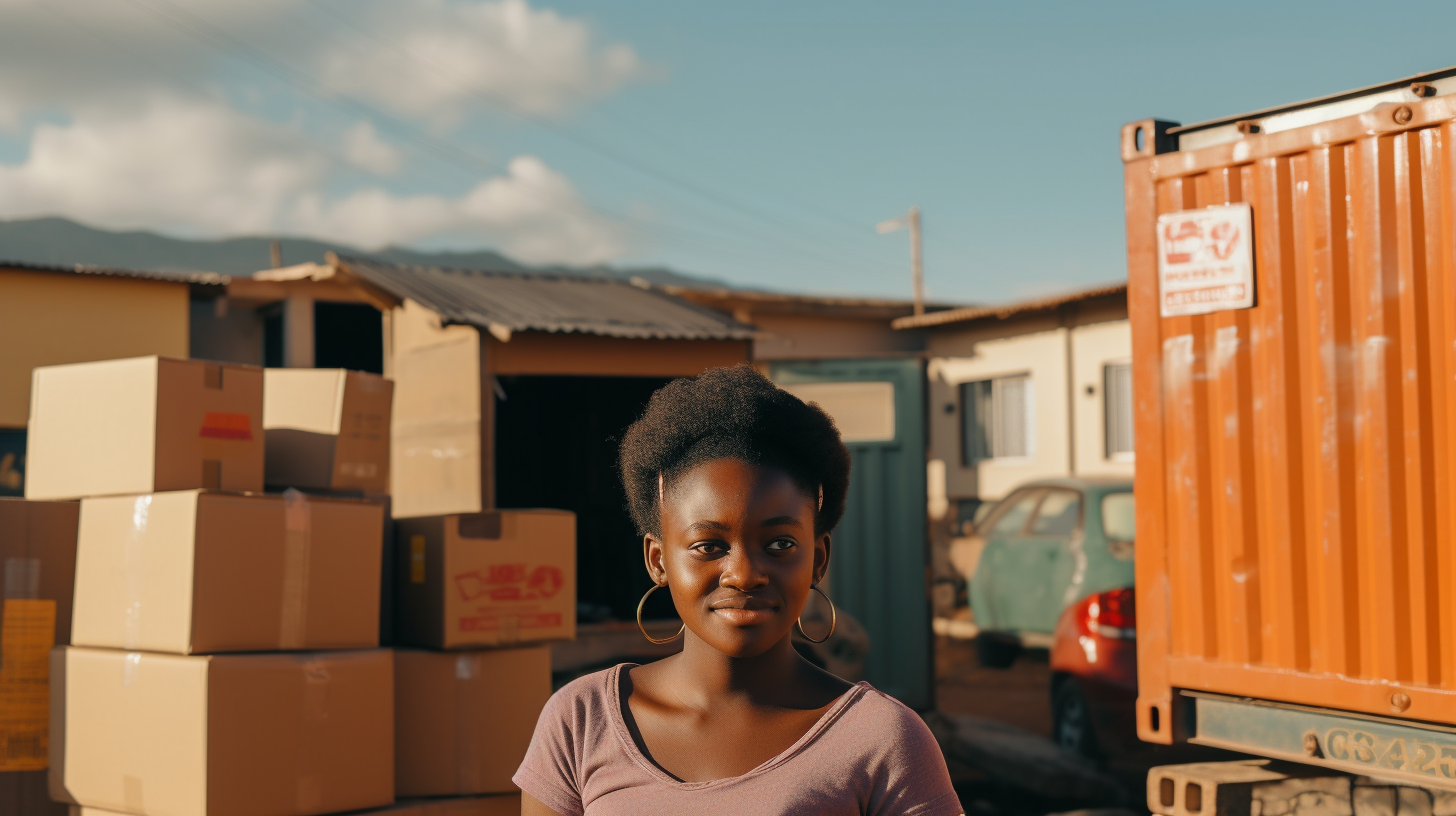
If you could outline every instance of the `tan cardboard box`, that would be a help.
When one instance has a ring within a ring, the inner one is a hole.
[[[398,649],[395,656],[396,788],[398,796],[440,796],[514,792],[518,788],[510,781],[525,756],[540,712],[552,693],[550,647],[540,646],[514,649],[478,650],[450,653]]]
[[[0,814],[7,816],[67,816],[67,805],[52,801],[48,792],[47,773],[43,770],[39,771],[0,773]]]
[[[574,638],[576,621],[575,514],[560,510],[503,510],[472,514],[398,520],[396,532],[396,643],[447,649],[474,646],[500,646]]]
[[[355,812],[348,816],[519,816],[521,809],[520,794],[505,794],[501,795],[402,801],[388,807]],[[116,812],[88,807],[70,806],[70,816],[127,816]],[[59,805],[59,816],[65,816],[65,806]],[[54,816],[48,810],[43,816]],[[8,816],[8,811],[0,811]]]
[[[279,495],[181,491],[133,496],[89,498],[82,501],[76,573],[76,599],[72,644],[189,654],[248,651],[369,648],[377,645],[384,504],[378,501],[309,497],[295,491]]]
[[[263,375],[261,368],[153,356],[36,368],[33,372],[25,492],[30,499],[59,499],[205,488],[257,492],[263,489],[263,439],[261,430]]]
[[[395,518],[478,512],[486,508],[485,466],[491,454],[486,442],[491,432],[483,411],[492,395],[483,387],[481,335],[473,326],[443,325],[438,315],[408,299],[390,314],[389,371],[397,386],[392,415],[391,493]]]
[[[43,771],[47,765],[49,717],[48,656],[52,646],[69,642],[79,503],[0,499],[0,615],[0,779],[0,804],[7,804],[6,797],[17,798],[23,771]],[[0,806],[0,814],[10,812]]]
[[[306,489],[351,489],[382,495],[389,491],[390,426],[393,382],[375,374],[337,369],[265,369],[263,421],[266,436],[265,483],[270,486]]]
[[[67,647],[52,652],[53,723],[51,749],[52,789],[71,803],[144,816],[306,816],[384,806],[393,802],[393,655],[387,650],[208,656],[182,656]]]

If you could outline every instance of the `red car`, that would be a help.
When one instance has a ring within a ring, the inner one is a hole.
[[[1054,738],[1062,747],[1098,761],[1147,749],[1137,738],[1135,712],[1137,685],[1135,601],[1132,587],[1094,594],[1067,608],[1059,618],[1050,655],[1052,704]]]

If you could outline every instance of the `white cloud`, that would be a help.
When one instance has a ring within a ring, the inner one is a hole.
[[[353,5],[367,32],[388,36],[384,42],[370,42],[363,48],[327,47],[313,52],[330,87],[381,102],[396,111],[441,120],[452,120],[464,110],[482,105],[481,97],[503,102],[509,108],[539,115],[554,115],[612,91],[645,73],[643,64],[631,48],[622,44],[598,45],[588,24],[545,9],[534,9],[524,0],[470,3],[447,0],[416,0]]]
[[[345,159],[355,166],[378,175],[391,175],[398,171],[401,161],[399,153],[395,148],[380,139],[372,123],[367,121],[362,121],[344,132],[341,145]]]
[[[341,168],[330,152],[297,129],[249,117],[219,103],[197,103],[157,96],[134,111],[108,111],[78,115],[70,125],[39,125],[32,134],[28,158],[15,165],[0,164],[0,219],[59,214],[113,229],[156,228],[220,235],[253,233],[302,235],[372,247],[443,235],[481,239],[526,262],[594,263],[618,257],[626,250],[623,229],[585,205],[569,181],[532,156],[512,159],[506,174],[481,181],[463,195],[398,195],[376,188],[336,196],[320,192]],[[356,126],[348,137],[368,146],[377,165],[390,149]]]

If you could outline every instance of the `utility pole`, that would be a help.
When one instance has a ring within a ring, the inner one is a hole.
[[[270,259],[272,268],[276,269],[282,267],[281,243],[277,240],[270,241]]]
[[[913,311],[915,315],[924,315],[924,290],[921,254],[921,232],[920,211],[918,206],[912,206],[907,214],[878,224],[876,228],[880,234],[887,234],[908,227],[910,234],[911,266],[913,294]]]

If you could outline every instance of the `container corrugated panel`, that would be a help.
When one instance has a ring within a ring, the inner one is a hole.
[[[1177,737],[1173,705],[1178,690],[1195,690],[1456,725],[1456,221],[1456,96],[1377,105],[1361,114],[1193,150],[1160,153],[1166,123],[1138,122],[1124,129],[1128,256],[1137,415],[1139,734],[1149,741],[1169,743]],[[1246,201],[1253,211],[1256,306],[1198,316],[1160,317],[1155,221],[1159,214]]]

